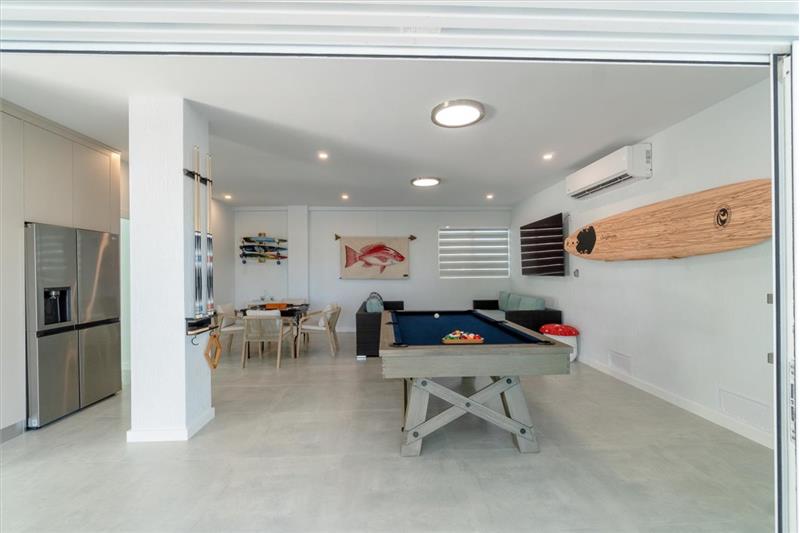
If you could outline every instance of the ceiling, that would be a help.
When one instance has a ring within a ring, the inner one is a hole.
[[[0,96],[125,152],[127,148],[127,99],[130,94],[155,93],[178,94],[197,103],[209,119],[217,195],[232,194],[232,205],[467,206],[509,206],[619,146],[638,141],[768,77],[765,67],[609,64],[409,59],[228,56],[41,54],[3,53],[0,62]],[[483,122],[460,130],[439,128],[430,121],[430,111],[439,101],[467,97],[483,102],[488,112]],[[423,174],[443,177],[442,185],[429,191],[410,187],[409,180]],[[326,162],[316,158],[321,149],[331,154]],[[551,161],[541,160],[545,152],[556,153]],[[339,198],[343,192],[351,197],[345,202]]]

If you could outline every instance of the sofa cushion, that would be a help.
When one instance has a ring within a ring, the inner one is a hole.
[[[506,310],[508,306],[508,301],[510,293],[506,291],[499,291],[498,305],[498,309],[502,310]]]
[[[365,310],[370,313],[377,312],[383,312],[384,308],[383,302],[381,298],[375,295],[371,295],[366,301]]]
[[[492,320],[497,321],[505,321],[505,311],[499,310],[476,310],[476,312],[481,314]]]
[[[537,310],[541,310],[545,309],[545,300],[542,298],[533,296],[521,295],[517,310],[526,311]]]
[[[508,311],[513,310],[517,310],[521,300],[521,296],[517,294],[509,294],[507,305],[504,310]]]

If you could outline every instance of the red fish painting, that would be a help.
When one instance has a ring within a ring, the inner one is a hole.
[[[346,255],[344,268],[350,267],[360,262],[366,267],[375,267],[379,268],[379,273],[383,273],[386,268],[395,264],[404,262],[406,257],[394,249],[381,242],[366,245],[359,250],[356,250],[349,246],[345,246],[345,251]]]

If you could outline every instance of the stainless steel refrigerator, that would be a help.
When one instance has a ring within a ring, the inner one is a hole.
[[[40,224],[26,224],[26,306],[28,401],[28,426],[36,428],[109,396],[121,390],[121,366],[119,308],[119,237],[114,234]]]

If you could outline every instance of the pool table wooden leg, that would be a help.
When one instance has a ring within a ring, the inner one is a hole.
[[[405,420],[408,404],[408,394],[409,380],[405,378],[402,379],[403,391],[403,413],[402,418],[404,422]],[[404,426],[401,426],[401,432],[404,428]]]
[[[531,428],[532,424],[532,423],[526,399],[525,398],[521,383],[517,382],[517,384],[504,392],[503,393],[503,402],[507,416]],[[531,429],[530,440],[514,434],[514,438],[518,448],[521,453],[539,453],[539,446],[534,431]]]
[[[429,399],[429,393],[421,387],[413,386],[413,382],[419,381],[419,378],[414,378],[411,388],[410,395],[406,409],[406,414],[404,428],[404,442],[401,448],[401,456],[407,457],[420,455],[423,438],[415,439],[410,431],[405,430],[405,428],[414,428],[425,422],[427,414],[427,410]]]

